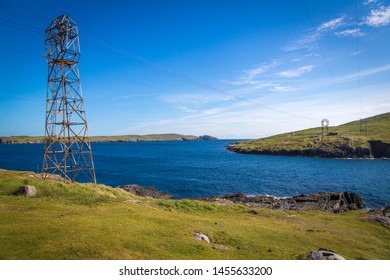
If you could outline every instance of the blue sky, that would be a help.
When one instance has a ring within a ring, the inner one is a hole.
[[[1,73],[0,80],[0,135],[43,135],[44,131],[47,67],[44,57],[44,31],[54,18],[65,12],[78,24],[81,48],[79,67],[90,135],[116,135],[162,133],[177,133],[199,135],[208,134],[223,138],[256,138],[320,125],[321,119],[326,118],[334,125],[390,111],[390,35],[390,0],[323,1],[311,0],[269,1],[247,0],[227,1],[154,1],[148,0],[116,1],[43,1],[0,0],[0,34],[2,41],[0,48]]]

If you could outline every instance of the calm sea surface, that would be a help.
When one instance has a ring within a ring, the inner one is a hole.
[[[356,160],[326,159],[298,157],[233,154],[225,149],[230,140],[212,141],[156,142],[112,143],[93,143],[92,147],[97,179],[99,183],[115,186],[127,184],[137,184],[147,187],[153,187],[170,194],[175,198],[190,198],[242,192],[248,195],[263,194],[278,196],[287,196],[325,191],[354,191],[359,193],[368,207],[373,208],[390,204],[390,160]],[[18,145],[0,145],[0,168],[16,170],[27,170],[36,171],[41,169],[43,156],[43,144],[20,144]]]

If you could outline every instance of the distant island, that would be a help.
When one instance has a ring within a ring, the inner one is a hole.
[[[159,141],[188,141],[211,140],[217,140],[217,138],[209,135],[198,136],[177,134],[172,133],[170,134],[159,134],[137,135],[132,135],[110,136],[92,136],[87,138],[91,142],[136,142]],[[44,139],[44,136],[2,136],[0,139],[0,144],[26,144],[43,143]]]
[[[390,158],[390,113],[385,113],[357,121],[351,122],[337,126],[329,126],[323,135],[322,127],[319,127],[286,133],[264,138],[237,142],[230,145],[227,150],[238,153],[255,154],[281,155],[322,157],[335,158]]]

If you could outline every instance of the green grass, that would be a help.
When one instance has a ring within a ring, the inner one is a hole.
[[[285,149],[286,150],[297,150],[318,149],[331,150],[341,146],[346,145],[354,148],[358,147],[369,148],[369,140],[380,140],[387,143],[390,143],[390,112],[365,119],[361,121],[356,121],[337,126],[329,126],[329,132],[337,132],[339,135],[325,136],[322,140],[321,133],[321,127],[312,128],[299,131],[291,132],[260,139],[244,141],[234,144],[233,147],[241,149],[245,151],[262,150],[271,150],[276,151]]]
[[[30,172],[0,171],[0,259],[306,259],[309,252],[322,247],[332,250],[349,259],[390,259],[390,229],[367,220],[367,211],[353,211],[341,214],[314,211],[310,212],[298,211],[274,211],[262,209],[252,209],[242,205],[219,205],[206,202],[190,200],[161,200],[138,197],[119,190],[101,185],[81,184],[68,184],[57,182],[43,181]],[[39,194],[34,198],[19,197],[12,194],[23,184],[35,185]],[[203,241],[194,240],[193,235],[200,232],[208,235],[212,243],[228,246],[227,250],[214,249]]]

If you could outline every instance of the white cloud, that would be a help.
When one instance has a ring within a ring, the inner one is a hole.
[[[315,67],[312,65],[306,65],[308,66],[303,66],[295,69],[291,69],[287,70],[277,73],[278,76],[286,78],[291,78],[298,77],[308,72],[313,71],[311,70]]]
[[[334,34],[340,37],[347,37],[351,36],[352,37],[356,37],[356,36],[360,37],[364,35],[366,35],[358,28],[354,28],[356,29],[348,29],[343,31],[337,32]]]
[[[365,18],[365,24],[366,24],[373,27],[378,27],[388,25],[390,22],[390,6],[386,7],[382,6],[378,9],[370,11],[370,15]]]
[[[333,30],[343,25],[344,23],[344,17],[339,17],[332,20],[326,22],[317,27],[317,31],[322,31]]]
[[[290,86],[276,85],[274,87],[269,90],[274,91],[283,91],[281,92],[296,90],[296,89]]]

